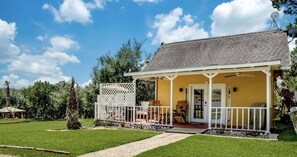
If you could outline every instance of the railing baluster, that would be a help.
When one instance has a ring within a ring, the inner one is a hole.
[[[160,124],[160,105],[158,108],[158,124]]]
[[[168,125],[167,123],[167,119],[168,115],[167,117],[168,107],[166,107],[166,115],[165,119],[166,125]]]
[[[219,108],[215,108],[215,129],[217,129],[217,109]]]
[[[229,108],[228,110],[229,106],[228,108],[226,106],[225,110],[226,114],[225,123],[225,129],[227,129],[228,122],[229,112]]]
[[[247,126],[247,130],[249,130],[250,126],[250,108],[248,108],[248,117]]]
[[[259,130],[261,130],[261,117],[262,119],[261,114],[261,107],[259,110]]]
[[[233,128],[233,108],[231,108],[231,115],[230,113],[231,117],[230,115],[231,119],[231,127],[230,125],[231,129],[232,132]]]
[[[161,116],[161,124],[163,125],[164,118],[163,120],[164,117],[163,116],[164,107],[161,108],[161,114],[160,112]]]
[[[253,126],[254,128],[252,129],[256,130],[256,122],[255,124],[256,120],[256,112],[254,111],[256,111],[254,107],[253,112],[254,110],[253,116],[254,120],[253,118],[254,123]]]
[[[146,115],[145,120],[147,124],[148,122],[149,110],[149,106],[148,106],[145,111]]]
[[[244,130],[244,108],[242,108],[242,130]]]
[[[136,113],[135,108],[135,104],[132,108],[133,112],[133,116],[132,120],[133,118],[133,123],[137,122],[136,121],[136,115],[135,111]]]
[[[223,116],[223,111],[222,113],[223,109],[224,108],[221,108],[220,113],[221,114],[220,121],[220,128],[222,128],[222,124]]]
[[[238,120],[239,122],[238,115],[238,106],[236,109],[236,129],[238,129]]]
[[[123,118],[123,122],[126,122],[126,117],[127,115],[126,114],[124,105],[122,106],[122,110],[124,117]]]

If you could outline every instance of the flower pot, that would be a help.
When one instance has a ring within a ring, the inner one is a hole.
[[[293,124],[296,135],[297,133],[297,107],[293,107],[289,110],[291,111],[289,114],[291,118],[291,120]]]

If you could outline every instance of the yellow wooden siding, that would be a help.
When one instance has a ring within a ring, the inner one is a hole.
[[[236,92],[231,91],[231,103],[232,107],[247,107],[254,103],[261,102],[266,102],[266,75],[262,72],[247,72],[243,74],[254,75],[256,77],[238,77],[224,78],[224,76],[231,75],[235,73],[218,74],[213,80],[213,84],[226,84],[226,107],[228,104],[227,89],[230,85],[232,89],[236,86],[237,90]],[[209,80],[203,75],[190,75],[188,76],[178,76],[174,81],[174,88],[173,92],[174,102],[174,109],[177,101],[185,99],[185,89],[188,88],[188,95],[191,94],[189,90],[189,84],[206,84]],[[165,79],[163,80],[158,80],[158,98],[161,102],[161,105],[165,105],[170,106],[170,81]],[[274,99],[273,87],[271,85],[272,98],[271,105],[273,109]],[[179,91],[180,88],[184,88],[182,92]],[[273,112],[271,109],[271,117],[273,117]],[[273,78],[272,80],[272,84],[273,86]],[[241,123],[241,119],[240,120]]]

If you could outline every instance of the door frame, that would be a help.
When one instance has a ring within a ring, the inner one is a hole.
[[[189,84],[189,92],[188,96],[189,104],[189,113],[188,111],[189,122],[196,122],[207,123],[209,118],[208,113],[209,112],[208,99],[209,94],[208,89],[208,84]],[[193,114],[193,103],[192,105],[193,99],[193,90],[195,87],[200,88],[205,90],[204,97],[204,101],[206,101],[206,105],[204,108],[204,119],[202,120],[193,120],[192,116]],[[221,105],[222,107],[226,107],[226,84],[220,83],[216,84],[212,84],[212,89],[220,89],[222,90],[221,100],[222,104]],[[224,111],[222,113],[223,123],[225,123],[224,121],[226,114]],[[212,120],[212,124],[214,121],[215,120]]]
[[[189,115],[188,114],[189,118],[189,121],[192,122],[197,122],[206,123],[207,121],[207,112],[206,114],[207,110],[206,107],[205,102],[207,102],[208,97],[208,93],[207,84],[190,84],[189,87],[190,91],[189,96],[189,113],[188,111]],[[201,119],[196,119],[196,121],[193,117],[194,111],[193,101],[194,99],[193,94],[193,90],[198,88],[199,89],[203,89],[204,91],[204,106],[203,117],[205,118]]]

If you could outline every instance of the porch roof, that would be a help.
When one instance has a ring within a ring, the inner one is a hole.
[[[161,74],[176,72],[181,72],[205,70],[212,70],[234,68],[242,68],[264,66],[280,66],[281,69],[288,69],[290,66],[290,57],[287,39],[287,34],[283,31],[274,30],[272,31],[267,31],[235,35],[187,41],[164,44],[161,46],[149,64],[140,72],[136,72],[126,73],[125,76],[133,76],[155,74]]]

